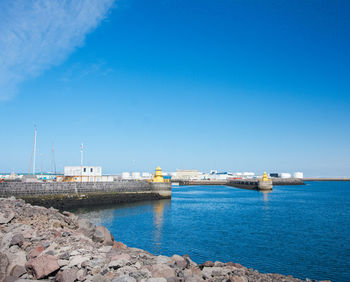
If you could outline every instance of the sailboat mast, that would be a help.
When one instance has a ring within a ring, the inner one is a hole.
[[[83,169],[83,143],[81,143],[81,179],[80,179],[82,183]]]
[[[35,171],[36,157],[36,146],[37,132],[37,128],[35,127],[34,141],[33,154],[33,164],[32,168],[33,168],[32,174],[35,175]]]

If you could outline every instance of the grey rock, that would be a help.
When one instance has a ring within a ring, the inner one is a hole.
[[[21,234],[15,234],[12,238],[10,243],[10,247],[11,246],[15,245],[22,246],[25,239],[23,235]]]
[[[74,282],[76,280],[77,276],[77,269],[75,268],[71,268],[58,272],[55,278],[57,282]]]
[[[76,250],[75,250],[71,252],[70,255],[71,256],[75,256],[80,255],[80,252]]]
[[[60,259],[59,258],[58,263],[60,267],[65,266],[69,264],[69,260],[64,260]]]
[[[171,260],[169,257],[161,255],[160,255],[156,257],[156,263],[159,264],[168,264],[172,261]]]
[[[155,264],[157,265],[152,265],[151,272],[153,277],[158,278],[156,277],[170,278],[175,276],[175,272],[173,268],[172,268],[167,265],[159,264]]]
[[[82,263],[85,261],[91,260],[89,259],[91,258],[87,256],[83,256],[79,255],[77,256],[71,257],[70,262],[69,261],[68,267],[77,266],[80,268]]]
[[[67,252],[64,253],[59,256],[59,259],[65,260],[69,260],[70,256]]]
[[[86,236],[91,238],[94,233],[95,227],[89,220],[85,219],[79,219],[78,222],[78,226],[81,232]]]
[[[148,282],[167,282],[167,279],[159,277],[160,278],[149,278],[145,281]]]
[[[20,265],[15,265],[12,269],[10,273],[10,275],[18,278],[19,277],[26,273],[26,270],[24,266]]]
[[[100,248],[97,250],[101,253],[107,253],[111,251],[112,247],[113,246],[104,246]]]
[[[130,262],[127,260],[122,258],[120,259],[114,260],[109,263],[108,266],[109,267],[115,269],[117,269],[127,265]]]
[[[0,224],[6,224],[10,222],[15,216],[15,214],[13,212],[7,213],[0,212]]]
[[[87,275],[87,273],[85,269],[80,269],[79,271],[78,269],[76,276],[79,281],[85,280],[84,279],[86,275]]]
[[[4,282],[14,282],[19,278],[17,277],[11,276],[7,276],[3,281]]]
[[[98,226],[92,237],[93,241],[103,243],[104,245],[113,246],[114,242],[114,238],[107,228],[104,226]]]
[[[136,279],[127,275],[123,275],[121,276],[113,279],[112,282],[136,282]]]
[[[7,269],[9,265],[9,261],[7,256],[6,255],[6,254],[0,252],[0,281],[1,281],[6,278]]]

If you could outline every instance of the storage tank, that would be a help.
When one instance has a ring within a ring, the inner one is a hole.
[[[303,172],[295,172],[293,175],[294,179],[295,178],[301,179],[305,177],[303,177]]]
[[[122,172],[121,176],[123,180],[124,179],[130,179],[130,173],[128,172]]]
[[[148,172],[144,172],[141,174],[143,178],[151,178],[152,174]]]
[[[132,172],[132,178],[135,179],[140,179],[141,177],[141,173],[139,172]]]
[[[291,178],[291,174],[289,173],[281,173],[280,176],[280,178],[284,178],[283,179],[287,178]]]

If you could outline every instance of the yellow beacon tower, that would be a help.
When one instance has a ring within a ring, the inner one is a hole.
[[[268,177],[266,172],[263,173],[262,181],[269,181],[270,179]]]
[[[153,182],[163,183],[164,181],[164,179],[162,175],[162,169],[158,166],[156,169],[156,171],[152,181]]]

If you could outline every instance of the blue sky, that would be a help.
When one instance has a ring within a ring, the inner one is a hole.
[[[80,142],[84,143],[86,164],[102,166],[105,173],[117,173],[123,171],[150,171],[160,164],[165,170],[188,169],[262,172],[303,171],[306,176],[350,176],[350,18],[350,1],[284,1],[186,0],[170,1],[164,0],[144,1],[134,0],[22,1],[0,1],[0,113],[1,127],[0,150],[0,171],[28,171],[33,140],[34,123],[38,128],[38,169],[49,170],[51,161],[50,149],[54,143],[56,163],[59,170],[65,165],[78,165],[80,161]]]

